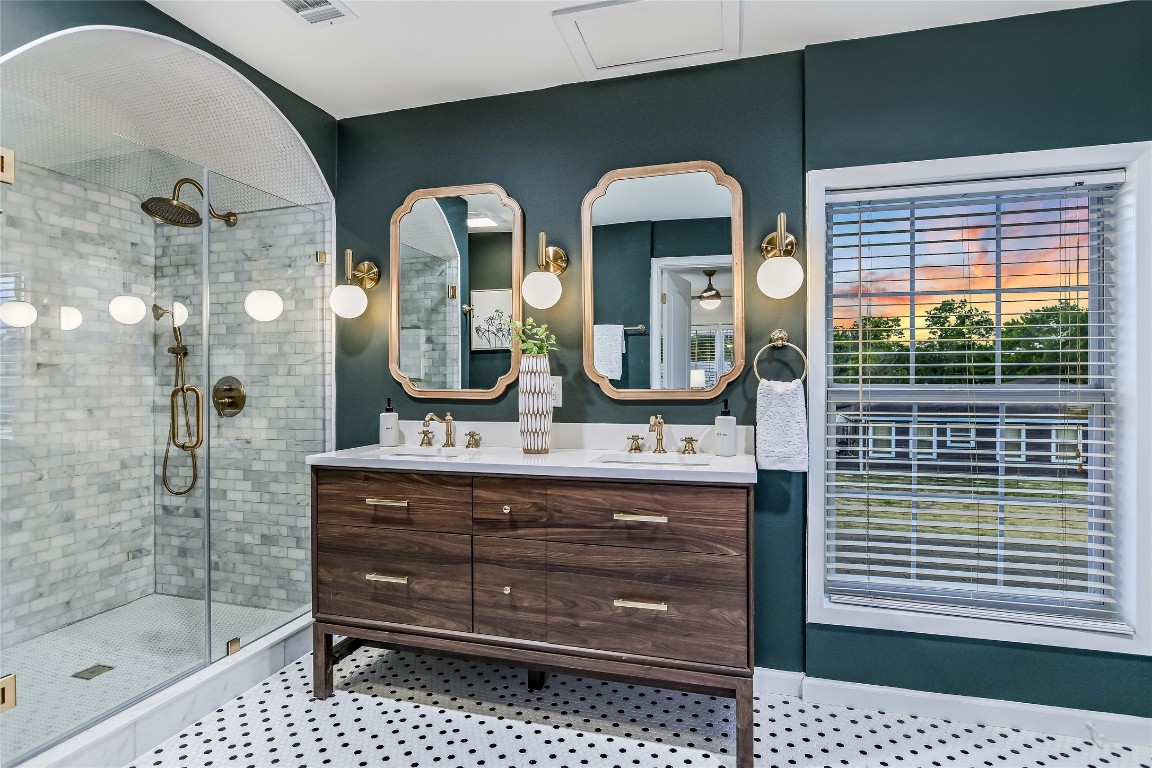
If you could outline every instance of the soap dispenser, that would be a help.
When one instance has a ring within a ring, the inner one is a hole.
[[[737,451],[737,426],[735,417],[731,416],[727,399],[724,399],[721,413],[715,420],[715,427],[714,438],[715,446],[714,451],[717,456],[735,456]]]
[[[379,445],[386,447],[394,447],[399,445],[399,438],[400,434],[398,414],[394,412],[392,404],[392,399],[388,397],[385,411],[379,415]]]

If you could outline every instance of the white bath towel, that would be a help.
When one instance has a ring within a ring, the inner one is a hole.
[[[624,325],[594,325],[594,365],[597,371],[609,379],[621,379],[623,370],[624,338]]]
[[[807,472],[809,455],[807,414],[804,389],[801,380],[786,382],[764,380],[760,382],[757,391],[757,399],[755,437],[757,465],[759,469]]]

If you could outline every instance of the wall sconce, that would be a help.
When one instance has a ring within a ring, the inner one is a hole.
[[[113,319],[122,324],[129,325],[139,323],[148,314],[148,308],[144,301],[138,297],[129,295],[121,295],[113,298],[108,305],[109,312]]]
[[[786,231],[786,214],[780,213],[777,220],[777,229],[765,237],[761,245],[761,254],[765,261],[757,270],[757,286],[768,298],[781,299],[786,298],[796,293],[804,282],[804,269],[795,258],[798,249],[796,238]]]
[[[334,313],[343,318],[350,319],[360,316],[367,308],[368,300],[365,291],[374,287],[379,283],[379,269],[373,262],[365,261],[353,266],[353,250],[345,249],[345,276],[346,284],[336,286],[330,294],[329,303]]]
[[[539,236],[539,250],[537,264],[539,271],[531,273],[525,277],[522,283],[522,297],[524,302],[537,309],[548,309],[558,302],[562,294],[562,285],[557,276],[564,273],[568,265],[568,257],[560,247],[546,247],[546,234],[542,231]]]
[[[256,290],[248,293],[244,301],[244,308],[247,314],[256,321],[267,322],[277,319],[282,313],[284,304],[282,299],[277,292],[270,290]]]
[[[0,322],[11,327],[27,327],[33,324],[38,316],[38,311],[32,303],[25,301],[10,301],[0,305]]]
[[[79,328],[83,321],[83,316],[81,312],[78,308],[64,305],[59,307],[59,326],[61,330],[70,331]]]

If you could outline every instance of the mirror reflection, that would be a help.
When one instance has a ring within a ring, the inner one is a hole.
[[[519,266],[523,257],[520,207],[493,184],[415,192],[393,218],[393,320],[391,352],[393,372],[411,394],[442,397],[496,395],[512,379],[514,362],[508,321],[519,317]]]
[[[591,373],[611,395],[613,390],[676,390],[702,394],[731,379],[736,364],[742,364],[742,342],[737,356],[737,340],[742,338],[741,300],[734,291],[739,251],[732,220],[739,204],[739,185],[719,183],[711,171],[700,170],[688,172],[668,172],[611,180],[590,205],[590,246],[594,263],[592,283]]]

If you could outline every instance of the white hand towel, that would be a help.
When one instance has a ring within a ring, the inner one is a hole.
[[[597,371],[609,379],[621,379],[623,370],[624,336],[624,325],[594,325],[594,365]]]
[[[760,382],[757,391],[757,400],[755,436],[757,465],[759,469],[807,472],[809,452],[808,441],[808,428],[804,390],[801,380],[786,382],[764,380]]]

